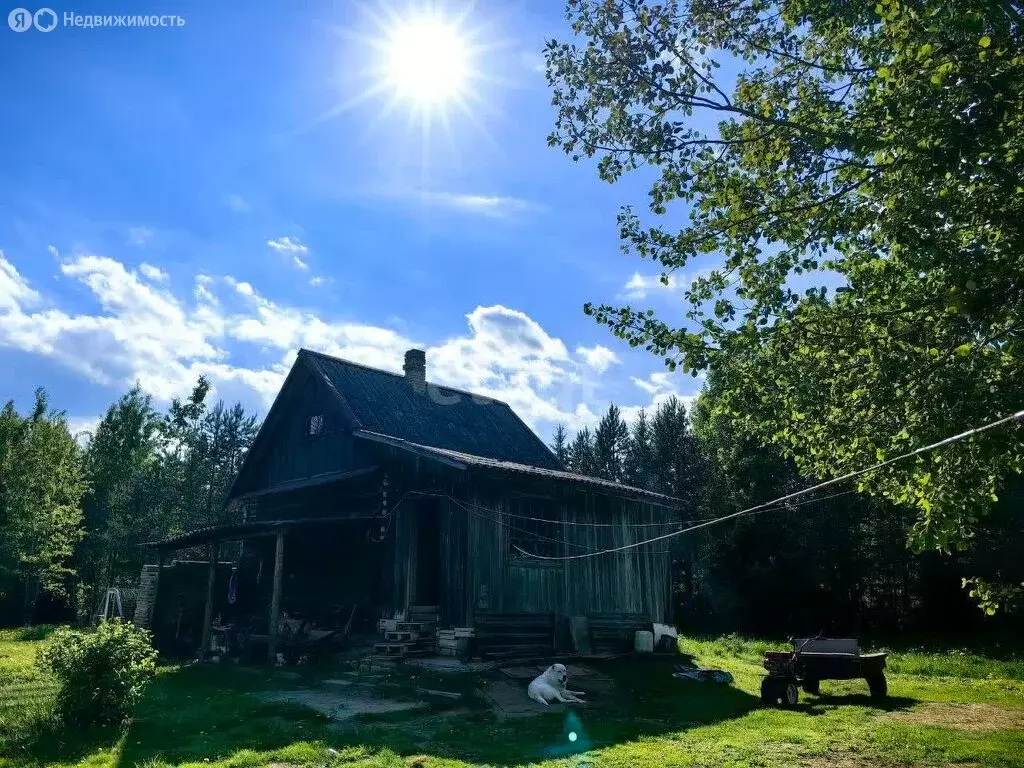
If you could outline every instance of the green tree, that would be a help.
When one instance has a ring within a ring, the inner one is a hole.
[[[657,406],[651,421],[651,441],[653,453],[654,471],[661,492],[674,496],[682,500],[685,508],[691,512],[696,509],[703,484],[705,469],[697,441],[692,432],[685,404],[675,396],[671,396]]]
[[[652,490],[657,486],[651,425],[645,409],[641,409],[631,428],[624,459],[624,482],[632,486]]]
[[[578,432],[569,446],[568,451],[568,466],[571,472],[591,476],[597,476],[598,472],[593,436],[587,427]]]
[[[564,425],[558,422],[555,427],[550,448],[557,458],[564,466],[568,466],[569,453],[568,434]]]
[[[84,587],[82,599],[90,610],[102,589],[136,583],[144,555],[139,543],[213,524],[236,521],[237,512],[225,509],[226,494],[258,429],[258,420],[238,404],[227,406],[222,401],[207,409],[208,383],[201,377],[187,399],[174,399],[164,415],[154,409],[151,398],[136,386],[107,410],[88,447],[88,469],[92,487],[86,505],[89,537],[82,549]]]
[[[894,456],[1023,407],[1024,393],[1024,6],[999,0],[881,0],[869,3],[821,0],[568,0],[567,11],[576,38],[547,46],[547,73],[558,117],[549,141],[576,159],[597,157],[599,177],[612,183],[641,165],[654,172],[646,217],[627,205],[618,217],[623,248],[658,264],[664,281],[680,269],[694,277],[686,294],[687,321],[681,325],[638,307],[587,304],[584,310],[635,346],[643,346],[685,371],[712,370],[722,386],[715,405],[761,443],[774,445],[806,475],[830,477]],[[866,476],[860,487],[916,509],[912,543],[945,550],[967,545],[1003,479],[1024,469],[1024,443],[1016,426]]]
[[[25,619],[30,621],[41,591],[57,595],[65,594],[69,578],[74,574],[71,562],[73,552],[82,535],[81,499],[86,489],[81,450],[68,430],[64,413],[50,410],[45,390],[37,389],[33,413],[23,418],[16,411],[12,400],[0,412],[0,556],[0,567],[15,573],[25,586]]]
[[[597,475],[606,479],[618,482],[622,480],[624,460],[628,445],[629,431],[618,407],[613,402],[599,422],[594,434],[594,456]]]
[[[95,430],[86,450],[86,466],[91,488],[84,505],[88,537],[82,548],[82,574],[85,587],[80,594],[82,610],[91,610],[100,590],[113,586],[131,584],[137,579],[143,556],[139,543],[157,537],[168,527],[161,500],[162,479],[158,472],[158,451],[160,444],[160,416],[153,408],[151,398],[136,385],[108,409]]]

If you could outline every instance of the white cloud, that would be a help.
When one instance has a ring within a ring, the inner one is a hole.
[[[427,349],[428,376],[431,381],[503,400],[543,435],[557,421],[574,430],[597,423],[600,385],[585,373],[604,370],[618,359],[613,351],[600,345],[571,349],[524,312],[502,305],[478,306],[465,315],[466,329],[445,339],[413,338],[394,328],[323,317],[308,309],[280,304],[261,294],[254,285],[227,276],[195,275],[191,292],[179,297],[171,293],[169,284],[148,282],[142,267],[136,273],[112,258],[82,252],[63,260],[58,280],[78,282],[89,289],[97,306],[74,312],[46,302],[15,267],[0,254],[0,345],[48,357],[100,384],[122,387],[137,382],[161,402],[187,393],[199,375],[206,375],[215,388],[237,398],[250,392],[264,408],[272,401],[300,346],[400,373],[405,350],[414,347]],[[654,403],[676,390],[677,379],[664,372],[633,380]],[[622,412],[633,415],[640,407],[626,405]]]
[[[140,273],[149,280],[160,282],[166,281],[169,277],[167,273],[156,266],[145,263],[142,263],[139,268]]]
[[[539,324],[523,312],[500,305],[479,306],[466,316],[470,334],[455,337],[427,349],[428,379],[505,401],[530,424],[571,420],[576,403],[584,392],[583,383],[564,343],[546,332]]]
[[[252,210],[250,204],[240,196],[236,194],[229,194],[225,199],[225,205],[233,211],[237,213],[248,213]]]
[[[585,364],[599,373],[606,371],[610,366],[621,362],[617,355],[610,349],[599,344],[591,347],[580,346],[576,348],[576,354],[583,358]]]
[[[94,435],[101,418],[100,416],[95,416],[73,417],[69,416],[66,420],[69,432],[75,438],[78,443],[84,447]]]
[[[309,285],[313,287],[319,287],[324,285],[330,280],[322,276],[314,276],[309,281]]]
[[[634,299],[644,299],[648,294],[657,292],[680,293],[687,287],[682,278],[673,273],[668,274],[664,283],[661,275],[641,275],[638,271],[634,273],[625,285],[621,298]]]
[[[137,226],[129,228],[128,235],[128,243],[137,246],[142,246],[151,241],[155,233],[152,229],[144,226]]]
[[[276,239],[267,241],[267,245],[279,253],[296,254],[303,254],[308,251],[308,247],[300,242],[298,239],[294,239],[288,236],[284,236]]]
[[[546,70],[546,63],[543,55],[534,51],[523,51],[520,56],[521,62],[524,68],[532,72],[540,74],[544,74]]]
[[[675,388],[672,378],[675,374],[671,373],[668,370],[651,373],[645,380],[634,376],[630,379],[635,385],[652,395],[656,395],[663,392],[674,392]]]
[[[308,247],[297,239],[286,236],[276,239],[267,241],[268,246],[279,253],[291,256],[292,263],[298,269],[303,271],[308,270],[308,263],[300,257],[309,251]]]
[[[30,287],[28,283],[18,272],[13,265],[4,256],[4,252],[0,249],[0,311],[13,311],[23,306],[34,306],[40,299],[40,295]]]
[[[421,192],[420,199],[427,204],[467,213],[495,218],[507,218],[520,214],[545,211],[545,206],[520,198],[509,196],[494,196],[436,191]]]
[[[642,407],[649,412],[654,410],[659,405],[674,396],[683,402],[688,411],[699,394],[703,381],[703,377],[694,378],[679,372],[671,372],[667,370],[662,370],[651,373],[645,378],[630,376],[631,381],[650,396],[650,402],[643,406],[626,406],[622,408],[623,418],[628,422],[633,423]],[[682,386],[685,382],[693,385],[684,392]]]

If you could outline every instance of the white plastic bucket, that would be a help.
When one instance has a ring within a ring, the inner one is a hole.
[[[639,653],[652,653],[654,648],[654,637],[652,632],[644,630],[635,632],[635,651]]]

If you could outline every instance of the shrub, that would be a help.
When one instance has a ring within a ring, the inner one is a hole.
[[[65,724],[121,723],[129,717],[149,681],[155,673],[156,653],[151,644],[149,632],[118,620],[103,622],[95,631],[79,631],[64,627],[56,631],[37,658],[37,665],[53,674],[59,685],[57,697],[57,714]]]

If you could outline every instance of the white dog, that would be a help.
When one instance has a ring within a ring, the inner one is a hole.
[[[543,673],[532,681],[528,687],[528,697],[546,706],[553,700],[565,703],[572,703],[585,704],[586,702],[577,697],[586,695],[582,692],[576,692],[570,691],[565,688],[567,680],[567,671],[563,664],[557,663],[552,665]]]

